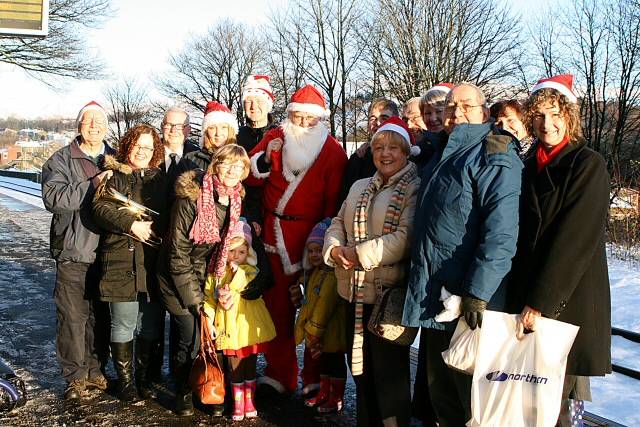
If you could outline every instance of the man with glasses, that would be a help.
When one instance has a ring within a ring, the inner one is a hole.
[[[68,383],[63,397],[68,400],[79,399],[88,388],[107,389],[107,382],[101,371],[99,350],[109,337],[95,334],[96,326],[95,312],[98,277],[91,267],[95,260],[100,235],[100,231],[92,219],[91,206],[94,193],[101,181],[112,176],[112,171],[101,171],[98,165],[106,154],[115,155],[115,151],[104,142],[108,127],[107,112],[93,100],[79,111],[76,123],[79,135],[67,146],[60,149],[47,160],[42,169],[42,198],[46,209],[53,213],[50,236],[50,248],[52,257],[56,260],[56,282],[54,292],[57,319],[56,340],[56,351],[63,377]]]
[[[263,216],[262,233],[267,254],[273,275],[274,286],[264,292],[264,301],[273,319],[277,335],[269,344],[265,357],[268,364],[260,381],[262,390],[279,394],[296,391],[298,366],[295,348],[294,332],[295,308],[290,298],[289,289],[295,283],[302,266],[302,258],[306,239],[313,227],[321,220],[336,215],[339,188],[347,159],[344,151],[336,139],[331,136],[324,120],[328,113],[323,95],[310,84],[295,92],[287,108],[288,118],[278,127],[267,132],[264,138],[251,152],[251,174],[244,183],[263,188],[261,207]]]
[[[509,272],[516,247],[522,164],[518,157],[516,140],[509,134],[496,128],[488,121],[489,113],[482,90],[471,84],[464,83],[456,86],[448,93],[443,114],[444,131],[447,135],[443,148],[434,154],[423,170],[415,215],[411,268],[402,324],[422,327],[421,334],[426,334],[426,354],[431,398],[441,427],[465,425],[471,415],[470,397],[472,377],[453,370],[444,364],[441,354],[448,347],[458,320],[437,322],[434,317],[444,310],[441,298],[443,288],[451,294],[462,297],[461,309],[465,320],[472,329],[482,326],[482,314],[485,309],[501,310],[505,308],[506,285],[505,276]]]
[[[186,140],[191,132],[189,116],[185,110],[177,107],[172,107],[165,112],[161,127],[163,144],[165,148],[165,153],[164,162],[159,166],[167,173],[170,184],[174,182],[179,171],[178,164],[181,159],[186,153],[199,150],[198,146]]]

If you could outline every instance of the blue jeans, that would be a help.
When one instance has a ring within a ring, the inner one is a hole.
[[[120,343],[128,342],[133,340],[136,329],[139,337],[148,341],[156,341],[161,339],[162,324],[164,321],[164,310],[161,303],[157,302],[148,302],[146,298],[146,294],[139,294],[138,301],[126,302],[113,302],[109,304],[111,315],[111,342]]]

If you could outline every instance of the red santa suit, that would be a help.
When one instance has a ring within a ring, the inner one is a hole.
[[[244,182],[251,186],[263,186],[262,206],[263,218],[262,235],[273,273],[274,286],[265,292],[264,300],[275,324],[277,336],[269,345],[265,357],[268,364],[262,382],[270,385],[280,392],[295,391],[297,384],[297,361],[294,338],[295,307],[291,303],[288,289],[295,282],[302,267],[302,258],[306,240],[312,228],[321,220],[335,215],[340,186],[347,160],[346,153],[336,139],[331,136],[323,122],[313,127],[313,142],[306,142],[303,138],[294,140],[293,133],[296,127],[287,121],[283,125],[267,132],[262,140],[251,152],[251,174]],[[319,104],[324,112],[324,100],[313,86],[307,86],[293,95],[288,111],[317,112]],[[284,140],[281,152],[282,158],[282,167],[280,171],[264,170],[264,163],[260,166],[270,141],[277,138]],[[319,94],[322,104],[317,102]]]

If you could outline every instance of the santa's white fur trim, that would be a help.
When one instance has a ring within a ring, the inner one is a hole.
[[[292,102],[287,105],[287,112],[302,112],[312,114],[323,119],[329,116],[329,112],[325,108],[316,104],[307,104]]]
[[[270,377],[266,376],[263,376],[258,378],[258,383],[260,384],[264,384],[268,385],[272,387],[279,393],[285,393],[286,391],[285,387],[278,381]]]
[[[250,160],[251,160],[251,172],[254,177],[258,179],[262,179],[266,178],[270,175],[270,171],[266,172],[260,172],[258,166],[257,167],[257,162],[260,157],[260,156],[265,155],[265,151],[260,151],[253,155]]]
[[[567,97],[571,103],[577,103],[577,98],[573,92],[566,86],[560,83],[553,81],[546,81],[541,83],[536,84],[531,90],[531,94],[532,94],[542,89],[548,88],[556,90]]]
[[[303,395],[306,394],[310,393],[321,388],[319,383],[315,383],[313,384],[309,384],[303,387],[302,392]]]

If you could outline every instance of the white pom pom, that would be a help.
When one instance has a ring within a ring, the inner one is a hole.
[[[410,149],[410,156],[414,157],[418,156],[421,152],[421,148],[419,146],[415,145],[412,145]]]

